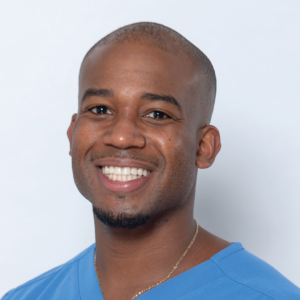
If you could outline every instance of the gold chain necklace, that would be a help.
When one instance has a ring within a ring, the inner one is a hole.
[[[171,271],[168,275],[158,282],[140,291],[131,298],[131,300],[133,300],[140,296],[140,295],[153,288],[159,285],[168,279],[178,267],[182,260],[186,255],[189,250],[193,244],[197,236],[199,227],[197,222],[195,219],[196,225],[196,231],[190,243],[184,252]],[[106,300],[104,294],[103,289],[101,285],[98,273],[96,262],[96,252],[95,250],[94,260],[94,264],[100,288],[101,289],[104,300]]]

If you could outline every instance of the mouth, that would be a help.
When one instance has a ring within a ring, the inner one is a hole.
[[[145,177],[151,173],[151,171],[143,168],[139,168],[126,166],[125,167],[111,166],[101,166],[99,167],[101,171],[109,180],[113,181],[124,182],[131,181]]]
[[[149,165],[144,163],[130,160],[110,159],[100,159],[96,161],[95,160],[95,164],[100,181],[100,184],[107,190],[114,193],[129,193],[134,192],[144,187],[147,183],[151,184],[153,176],[156,170]]]

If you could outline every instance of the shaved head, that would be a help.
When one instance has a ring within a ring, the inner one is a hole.
[[[99,47],[113,44],[134,43],[151,47],[156,47],[177,56],[183,55],[187,57],[192,61],[194,68],[198,75],[198,83],[199,87],[202,91],[202,96],[200,100],[200,105],[199,109],[201,112],[202,126],[210,123],[215,101],[216,91],[216,78],[214,69],[208,57],[199,49],[179,33],[170,28],[160,24],[149,22],[139,22],[122,27],[112,32],[100,40],[88,51],[83,60],[81,67],[82,68],[86,59],[93,51]]]

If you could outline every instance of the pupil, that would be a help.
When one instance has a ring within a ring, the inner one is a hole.
[[[157,110],[154,114],[154,117],[158,119],[161,118],[163,118],[163,113],[162,113],[158,111]]]
[[[98,106],[97,109],[97,113],[100,114],[105,114],[107,112],[107,108],[103,106]]]

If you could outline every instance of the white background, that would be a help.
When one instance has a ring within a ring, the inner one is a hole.
[[[217,101],[212,123],[219,128],[222,136],[223,147],[212,169],[199,172],[196,211],[196,218],[202,226],[225,239],[242,242],[246,248],[271,264],[296,284],[300,285],[300,259],[299,219],[300,203],[299,173],[300,165],[299,119],[300,23],[299,18],[300,2],[296,0],[279,1],[271,0],[242,1],[238,0],[133,1],[51,0],[44,1],[32,0],[2,0],[0,10],[1,51],[0,60],[1,108],[0,127],[1,155],[0,194],[0,294],[68,260],[94,242],[91,206],[78,192],[73,182],[66,132],[72,113],[76,112],[78,69],[84,54],[97,40],[118,27],[139,21],[155,21],[171,27],[181,33],[206,53],[215,65],[218,81]]]

